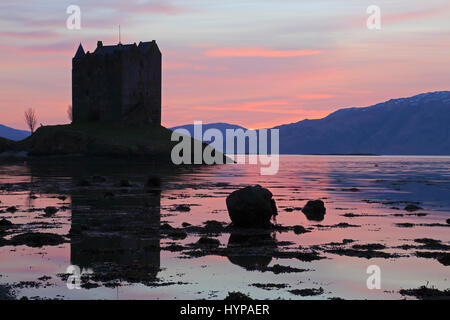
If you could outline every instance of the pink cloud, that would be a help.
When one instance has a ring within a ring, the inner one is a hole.
[[[417,11],[411,12],[406,12],[394,14],[388,14],[382,17],[382,23],[385,22],[391,23],[407,21],[414,20],[419,20],[434,17],[438,17],[439,15],[448,14],[450,7],[448,4],[437,8],[433,8],[426,10]]]
[[[176,15],[181,14],[192,12],[192,10],[172,4],[167,1],[162,1],[139,3],[135,1],[129,1],[126,3],[119,2],[115,4],[115,8],[131,13],[152,14]]]
[[[303,100],[315,100],[328,99],[334,97],[333,95],[329,94],[297,94],[296,97]]]
[[[225,48],[221,49],[206,50],[205,54],[206,56],[213,57],[253,57],[276,58],[285,58],[306,56],[319,54],[322,52],[319,50],[276,50],[257,48],[246,48],[242,49],[238,48]]]
[[[8,32],[0,32],[0,37],[3,38],[25,39],[28,40],[39,40],[52,39],[57,38],[57,34],[53,32],[45,31],[22,32],[20,32],[10,31]]]

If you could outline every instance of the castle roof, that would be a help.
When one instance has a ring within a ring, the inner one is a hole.
[[[81,42],[78,48],[74,57],[75,58],[80,58],[84,56],[85,54],[84,50],[81,44]]]
[[[145,50],[150,48],[154,45],[156,45],[155,41],[144,42],[140,42],[138,46],[137,47],[136,43],[132,44],[122,44],[120,43],[116,45],[110,45],[104,46],[101,41],[99,41],[96,50],[92,53],[95,54],[102,55],[106,54],[110,54],[115,52],[118,51],[126,51],[136,47],[140,49],[144,49]]]
[[[155,40],[151,41],[145,42],[139,42],[139,45],[133,44],[122,44],[120,43],[116,45],[110,45],[104,46],[101,40],[97,42],[97,48],[90,54],[96,55],[100,55],[111,54],[115,52],[122,51],[127,51],[133,49],[131,48],[136,48],[140,50],[148,50],[154,47],[159,50]],[[83,58],[86,54],[80,42],[80,44],[73,59]]]

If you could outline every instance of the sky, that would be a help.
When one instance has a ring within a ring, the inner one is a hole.
[[[316,0],[312,1],[294,0],[69,0],[1,0],[0,5],[0,123],[25,130],[24,109],[35,108],[39,123],[46,125],[68,123],[67,108],[71,103],[71,61],[80,42],[86,51],[94,51],[98,40],[106,44],[117,44],[119,23],[122,43],[156,40],[163,55],[163,85],[162,124],[168,127],[201,121],[234,123],[249,128],[262,128],[309,119],[321,118],[340,108],[366,106],[394,98],[406,97],[429,91],[450,90],[450,0]],[[66,27],[67,7],[75,4],[81,8],[81,30],[71,30]],[[377,5],[381,11],[381,30],[368,29],[366,23],[370,15],[366,11],[370,5]]]

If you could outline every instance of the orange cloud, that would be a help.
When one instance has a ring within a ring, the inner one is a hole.
[[[206,51],[204,55],[211,57],[253,57],[276,58],[285,58],[306,56],[319,54],[322,52],[319,50],[275,50],[256,48],[248,48],[244,49],[234,48],[224,48],[222,49],[215,49]]]

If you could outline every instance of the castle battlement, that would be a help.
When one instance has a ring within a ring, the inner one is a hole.
[[[98,41],[96,49],[92,53],[86,52],[80,44],[72,61],[72,110],[74,123],[98,121],[123,123],[144,124],[161,124],[161,91],[162,55],[155,41],[135,43],[131,44],[103,45],[102,41]]]

